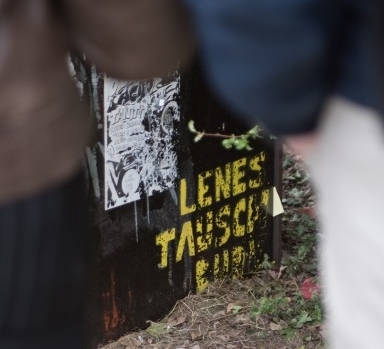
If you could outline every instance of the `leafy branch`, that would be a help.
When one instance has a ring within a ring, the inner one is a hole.
[[[250,145],[250,140],[259,138],[263,138],[262,131],[261,127],[257,125],[245,133],[244,134],[236,135],[233,134],[229,135],[217,133],[207,133],[204,131],[200,131],[196,130],[193,119],[188,122],[188,128],[190,132],[196,135],[194,139],[195,142],[199,142],[203,137],[208,137],[223,138],[222,143],[223,147],[227,149],[235,148],[237,150],[244,150],[244,149],[249,151],[253,149]]]

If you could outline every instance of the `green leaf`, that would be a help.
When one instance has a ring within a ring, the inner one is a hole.
[[[261,261],[261,267],[266,270],[272,268],[272,264],[269,259],[269,256],[266,254],[263,255],[264,259],[262,263]]]
[[[195,136],[194,141],[195,143],[199,142],[203,137],[204,136],[204,132],[200,132]]]
[[[241,150],[245,149],[248,144],[248,141],[243,139],[236,139],[234,145],[235,143],[235,146],[237,150]]]
[[[263,131],[259,125],[256,125],[256,126],[252,128],[252,129],[247,132],[247,133],[250,137],[254,139],[258,138],[262,138],[261,132]]]
[[[234,144],[234,139],[232,138],[228,138],[230,139],[224,139],[222,142],[223,147],[227,149],[231,149],[232,148]]]
[[[234,305],[232,308],[232,312],[233,314],[237,314],[242,308],[242,306],[238,305]]]
[[[172,330],[170,326],[164,323],[157,323],[151,322],[151,324],[146,330],[146,332],[153,336],[157,336],[172,332]]]
[[[288,327],[282,330],[282,334],[286,336],[290,339],[293,338],[296,332],[295,329],[291,328],[292,327]]]
[[[188,123],[188,127],[189,131],[193,133],[197,133],[197,130],[195,129],[194,120],[190,120]]]
[[[292,326],[297,329],[302,328],[305,323],[312,322],[312,317],[310,316],[309,315],[307,311],[302,311],[298,318],[294,318],[292,321]]]

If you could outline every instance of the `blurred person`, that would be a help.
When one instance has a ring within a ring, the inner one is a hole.
[[[312,174],[319,198],[318,208],[323,238],[320,242],[321,270],[330,345],[331,349],[382,349],[384,341],[384,274],[381,268],[384,263],[384,229],[382,221],[384,214],[384,155],[383,98],[379,76],[384,69],[383,50],[383,1],[365,0],[183,0],[190,11],[198,40],[200,56],[210,83],[223,102],[247,121],[250,126],[261,122],[271,133],[283,136],[293,148],[303,153]]]
[[[169,73],[190,60],[194,51],[194,40],[189,20],[180,0],[116,0],[112,2],[108,0],[52,0],[60,4],[60,9],[67,25],[67,31],[71,41],[71,47],[81,54],[85,53],[87,58],[96,65],[99,70],[106,72],[109,76],[121,79],[143,79],[157,77],[166,77]]]
[[[85,286],[88,264],[87,213],[83,177],[81,173],[82,151],[89,139],[90,133],[87,111],[80,102],[76,88],[68,73],[66,64],[67,44],[63,29],[55,20],[49,2],[44,0],[2,0],[0,4],[0,349],[83,348],[84,336],[84,306]]]
[[[66,57],[69,50],[75,50],[97,64],[98,68],[117,78],[134,79],[164,75],[178,67],[178,62],[188,60],[193,51],[192,33],[178,0],[107,1],[73,0],[0,0],[0,349],[85,348],[85,302],[86,282],[89,269],[89,234],[86,201],[82,170],[82,150],[90,139],[91,133],[88,111],[80,101],[78,93],[68,71]]]

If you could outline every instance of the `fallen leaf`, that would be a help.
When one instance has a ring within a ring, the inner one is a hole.
[[[251,277],[250,279],[246,279],[242,281],[242,282],[246,288],[248,288],[253,287],[254,283],[253,279]]]
[[[320,326],[320,330],[319,332],[323,339],[324,337],[324,339],[327,338],[328,334],[328,333],[326,325],[322,325]]]
[[[297,209],[297,212],[304,214],[310,217],[311,218],[316,218],[317,214],[317,211],[315,206],[310,206],[312,207],[302,207]]]
[[[162,323],[157,323],[151,322],[151,324],[145,331],[151,335],[154,336],[158,336],[164,334],[169,333],[169,326],[166,325],[168,324]]]
[[[201,347],[197,344],[196,344],[191,347],[189,348],[192,349],[201,349]]]
[[[182,316],[178,317],[170,317],[167,322],[169,325],[174,327],[178,326],[182,324],[186,321],[187,318],[185,316]]]
[[[274,331],[278,331],[282,330],[282,326],[273,322],[271,322],[270,325],[269,324],[271,330]]]
[[[226,312],[229,313],[230,313],[233,308],[234,308],[235,304],[236,303],[230,303],[227,305]]]
[[[277,278],[277,274],[276,271],[272,270],[267,270],[268,275],[273,279],[276,279]]]
[[[220,317],[225,315],[225,311],[223,310],[217,312],[213,315],[213,319],[214,318]]]
[[[229,303],[226,310],[228,314],[229,313],[232,312],[233,314],[237,314],[242,308],[243,307],[234,303]]]
[[[302,295],[304,299],[309,300],[311,299],[314,294],[319,294],[320,292],[320,288],[318,284],[314,282],[311,278],[308,278],[303,281],[303,282],[300,289]]]
[[[114,348],[117,349],[126,349],[126,345],[120,344],[119,344]]]
[[[234,320],[235,323],[247,323],[249,321],[249,317],[248,316],[244,314],[239,314],[241,315],[236,315],[236,318]]]
[[[191,337],[192,341],[195,341],[201,338],[201,334],[196,331],[192,331],[191,333]]]
[[[228,332],[228,336],[233,338],[237,338],[242,332],[241,330],[231,330]]]
[[[277,278],[280,279],[284,270],[287,269],[287,266],[280,266],[279,271]]]

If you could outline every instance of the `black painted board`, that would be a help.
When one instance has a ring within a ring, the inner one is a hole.
[[[88,308],[89,348],[95,348],[132,330],[145,327],[148,320],[158,320],[168,313],[177,301],[189,293],[204,289],[207,283],[219,278],[237,278],[257,270],[265,255],[279,256],[279,235],[276,229],[276,220],[266,210],[271,189],[280,175],[276,159],[278,144],[265,133],[263,139],[252,143],[253,151],[241,151],[224,149],[219,138],[204,137],[197,144],[187,126],[189,120],[194,120],[197,129],[211,133],[234,134],[243,133],[248,129],[216,101],[206,86],[197,65],[182,73],[179,103],[181,111],[181,119],[173,125],[177,131],[178,179],[174,191],[167,190],[107,211],[104,206],[104,160],[102,146],[104,135],[99,116],[103,110],[103,75],[79,61],[74,61],[79,80],[83,83],[84,97],[89,99],[95,119],[99,118],[98,134],[94,144],[88,151],[88,188],[94,240],[95,265],[88,294]],[[91,173],[97,171],[99,191],[97,195]]]

